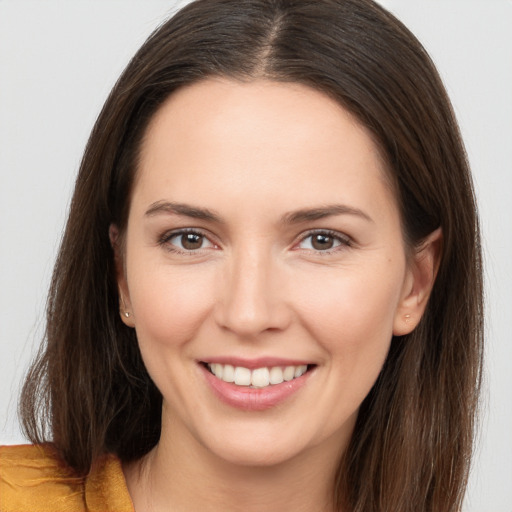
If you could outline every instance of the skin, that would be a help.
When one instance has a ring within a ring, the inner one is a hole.
[[[111,227],[111,237],[119,259],[118,277],[124,322],[136,330],[144,361],[164,400],[161,441],[147,457],[125,468],[128,487],[137,510],[281,510],[332,510],[332,479],[341,454],[351,436],[359,406],[375,382],[387,354],[392,336],[409,333],[421,318],[434,280],[438,257],[440,232],[433,233],[418,252],[408,251],[404,245],[397,202],[378,151],[369,133],[343,108],[325,95],[301,85],[258,81],[243,83],[221,79],[210,79],[185,88],[172,95],[152,119],[144,141],[121,255],[116,226]],[[305,384],[287,400],[263,411],[245,411],[219,401],[206,381],[200,361],[221,357],[264,357],[295,358],[315,365]],[[216,219],[198,218],[162,207],[163,202],[184,204],[214,212]],[[319,218],[291,218],[294,212],[334,206],[344,207]],[[185,249],[178,230],[192,228],[199,234],[197,249]],[[312,245],[311,231],[324,233],[324,245]]]

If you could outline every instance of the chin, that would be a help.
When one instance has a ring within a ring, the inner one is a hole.
[[[242,467],[253,467],[269,468],[284,465],[298,457],[301,452],[298,447],[280,446],[274,441],[270,440],[263,444],[256,441],[249,443],[245,442],[240,444],[232,443],[226,443],[217,450],[211,450],[215,455],[230,464]]]

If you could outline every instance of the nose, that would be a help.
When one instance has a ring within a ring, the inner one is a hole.
[[[291,320],[291,310],[286,299],[284,272],[279,270],[279,264],[273,260],[271,255],[255,251],[245,251],[234,256],[227,269],[220,286],[221,292],[216,306],[216,320],[219,326],[232,332],[242,338],[253,338],[267,331],[285,330]]]

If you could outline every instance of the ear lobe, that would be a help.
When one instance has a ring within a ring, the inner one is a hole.
[[[125,271],[124,270],[124,261],[120,239],[119,229],[115,224],[111,224],[109,228],[109,238],[114,254],[114,259],[116,271],[116,278],[118,286],[119,302],[119,311],[122,321],[129,327],[135,327],[135,323],[130,301],[128,288]]]
[[[420,321],[426,307],[435,282],[441,259],[442,251],[442,229],[438,228],[425,238],[421,244],[414,252],[410,259],[409,266],[404,284],[402,297],[395,314],[393,333],[396,337],[408,334],[414,330]]]

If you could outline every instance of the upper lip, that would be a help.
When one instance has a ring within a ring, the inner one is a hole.
[[[201,361],[202,363],[213,364],[231,365],[235,367],[242,367],[250,369],[254,369],[266,367],[282,367],[291,366],[312,365],[311,361],[276,357],[262,357],[249,359],[231,356],[220,356],[203,359]]]

